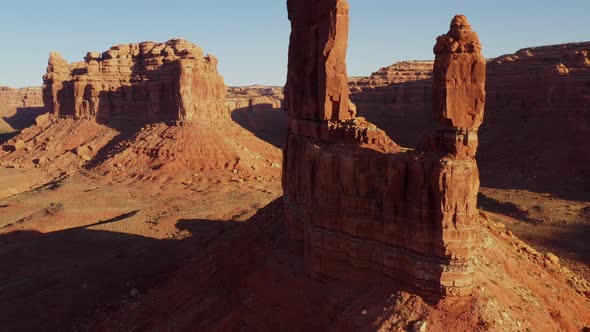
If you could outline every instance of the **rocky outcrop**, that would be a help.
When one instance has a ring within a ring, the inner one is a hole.
[[[455,18],[449,34],[440,37],[437,45],[438,71],[440,78],[449,77],[449,81],[441,79],[435,89],[441,97],[434,104],[439,126],[422,151],[409,151],[400,147],[388,138],[380,129],[355,115],[355,109],[342,87],[342,79],[346,74],[345,58],[348,29],[348,4],[345,0],[315,2],[289,0],[288,5],[292,29],[286,97],[289,125],[283,172],[284,204],[286,225],[291,237],[303,240],[306,270],[313,276],[349,280],[391,278],[416,292],[443,295],[465,295],[471,293],[473,280],[472,258],[477,247],[476,201],[479,184],[477,165],[474,158],[476,129],[481,124],[484,72],[485,66],[472,32],[462,15]],[[454,43],[464,47],[443,48]]]
[[[486,110],[486,121],[481,128],[479,162],[483,166],[482,181],[490,186],[542,190],[553,190],[557,183],[560,191],[565,187],[587,190],[590,186],[589,177],[590,154],[586,152],[586,142],[590,140],[589,110],[587,106],[590,102],[590,42],[524,48],[515,53],[488,60],[486,86],[487,95]],[[417,134],[425,131],[424,120],[430,117],[432,97],[432,62],[416,62],[410,61],[383,68],[367,78],[355,78],[350,80],[351,98],[357,106],[359,114],[378,125],[400,144],[416,146],[421,143]],[[415,71],[423,74],[413,76],[406,73]],[[399,67],[408,67],[405,72]],[[543,142],[542,149],[537,142]]]
[[[525,188],[537,191],[556,191],[560,192],[575,191],[590,192],[590,155],[588,145],[590,138],[590,42],[524,48],[514,54],[500,57],[489,61],[487,86],[488,96],[486,125],[482,127],[480,160],[486,171],[481,177],[490,186],[505,188]]]
[[[84,62],[69,64],[56,53],[52,53],[44,80],[43,94],[45,103],[51,113],[37,118],[35,123],[0,145],[0,166],[28,169],[39,168],[61,174],[74,174],[82,169],[91,170],[104,176],[141,180],[190,184],[208,178],[217,180],[224,179],[238,182],[257,181],[265,174],[277,176],[280,160],[280,150],[261,141],[230,120],[231,107],[226,97],[227,90],[216,68],[217,60],[211,55],[204,56],[200,48],[186,41],[176,39],[160,44],[149,42],[119,45],[101,54],[89,52]]]
[[[202,50],[197,46],[181,39],[174,39],[164,43],[144,42],[137,44],[125,44],[112,47],[105,53],[89,52],[83,62],[68,64],[57,51],[50,54],[47,73],[44,77],[43,96],[46,107],[54,115],[93,119],[100,123],[127,122],[132,121],[141,123],[181,121],[192,122],[205,122],[228,118],[227,108],[225,102],[226,89],[222,77],[217,73],[217,59],[210,55],[205,56]]]

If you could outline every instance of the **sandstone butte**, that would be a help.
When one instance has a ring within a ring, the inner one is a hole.
[[[463,16],[455,16],[450,31],[437,39],[434,92],[436,96],[433,109],[438,126],[419,151],[409,151],[398,146],[375,126],[356,116],[347,87],[346,57],[349,19],[347,1],[323,1],[317,4],[290,0],[288,6],[292,28],[285,102],[289,117],[288,137],[284,155],[283,182],[286,225],[291,238],[303,240],[306,269],[311,276],[365,281],[386,276],[421,294],[450,295],[470,295],[473,289],[473,259],[478,247],[476,229],[478,214],[476,207],[479,184],[478,168],[474,157],[477,147],[477,129],[482,124],[485,98],[485,63],[477,35]]]
[[[145,122],[188,121],[213,121],[226,116],[225,100],[226,90],[223,79],[217,72],[217,59],[210,55],[205,56],[199,47],[181,39],[174,39],[164,43],[145,42],[137,44],[125,44],[112,47],[105,53],[89,52],[83,61],[69,65],[57,52],[51,52],[47,72],[44,78],[43,96],[48,111],[56,115],[90,118],[102,123],[108,123],[119,120],[134,120]]]
[[[41,167],[58,172],[74,173],[83,168],[97,168],[101,173],[119,177],[124,173],[138,179],[190,182],[203,171],[250,172],[254,169],[275,168],[280,161],[280,151],[255,138],[230,120],[230,111],[243,103],[241,99],[228,101],[223,77],[217,72],[217,59],[211,55],[205,55],[200,47],[181,39],[173,39],[163,43],[146,42],[117,45],[102,53],[88,52],[84,61],[69,64],[56,52],[51,52],[42,90],[45,109],[50,113],[36,119],[36,125],[28,128],[4,144],[0,156],[0,165],[20,168]],[[262,102],[256,98],[250,104],[256,105]]]

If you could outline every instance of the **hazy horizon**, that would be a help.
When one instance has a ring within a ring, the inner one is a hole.
[[[16,87],[41,86],[50,51],[58,51],[70,62],[81,61],[88,51],[104,52],[112,45],[152,40],[160,43],[173,38],[184,38],[198,45],[219,59],[219,71],[229,86],[265,85],[280,86],[284,84],[287,68],[287,50],[290,30],[285,1],[262,0],[248,3],[241,1],[230,0],[220,3],[197,1],[167,1],[165,7],[153,0],[118,2],[113,0],[83,4],[70,0],[39,3],[30,0],[5,4],[0,16],[0,36],[7,46],[3,51],[0,63],[0,85]],[[567,0],[559,2],[523,0],[518,2],[501,0],[490,3],[468,3],[464,1],[421,0],[402,4],[397,1],[383,0],[349,0],[351,7],[351,23],[348,58],[348,76],[366,76],[382,67],[399,61],[433,59],[432,50],[436,37],[446,32],[452,16],[461,13],[467,16],[483,42],[485,58],[492,58],[527,47],[587,41],[590,37],[585,26],[590,8],[590,2]]]

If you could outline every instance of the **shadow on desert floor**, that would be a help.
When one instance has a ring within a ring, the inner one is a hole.
[[[287,113],[283,109],[273,108],[271,104],[259,104],[251,107],[239,108],[232,111],[231,116],[232,120],[261,139],[273,145],[278,148],[283,148],[286,136],[287,124]]]
[[[133,291],[141,293],[163,282],[169,274],[197,253],[210,241],[224,232],[239,225],[231,221],[201,220],[179,220],[176,227],[188,236],[181,239],[168,239],[162,240],[133,235],[100,230],[96,228],[134,216],[138,211],[131,211],[111,219],[84,226],[44,234],[36,231],[17,231],[0,235],[0,263],[2,267],[0,275],[0,324],[4,330],[70,330],[78,323],[83,323],[98,310],[106,310],[117,307],[134,296]]]

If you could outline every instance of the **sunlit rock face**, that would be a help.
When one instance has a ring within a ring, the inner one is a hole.
[[[201,122],[229,118],[227,108],[225,104],[226,90],[222,77],[217,73],[217,59],[209,54],[205,56],[198,46],[181,39],[174,39],[164,43],[146,42],[114,46],[104,53],[89,52],[84,61],[68,64],[57,51],[51,53],[44,81],[43,93],[45,106],[51,113],[62,116],[69,116],[94,119],[101,123],[134,121],[139,122],[168,122],[172,121]]]
[[[477,194],[479,187],[478,169],[474,157],[477,146],[477,130],[483,118],[485,66],[477,37],[463,16],[454,17],[449,34],[440,37],[437,43],[436,82],[433,88],[438,94],[433,104],[438,126],[420,150],[412,151],[399,147],[379,128],[356,115],[356,108],[350,101],[342,80],[346,75],[346,55],[349,5],[346,1],[301,1],[289,0],[288,5],[292,27],[285,104],[290,117],[283,169],[284,205],[287,229],[292,238],[303,241],[306,270],[311,276],[350,280],[374,280],[390,278],[417,292],[441,295],[468,295],[473,287],[473,258],[477,248]]]

